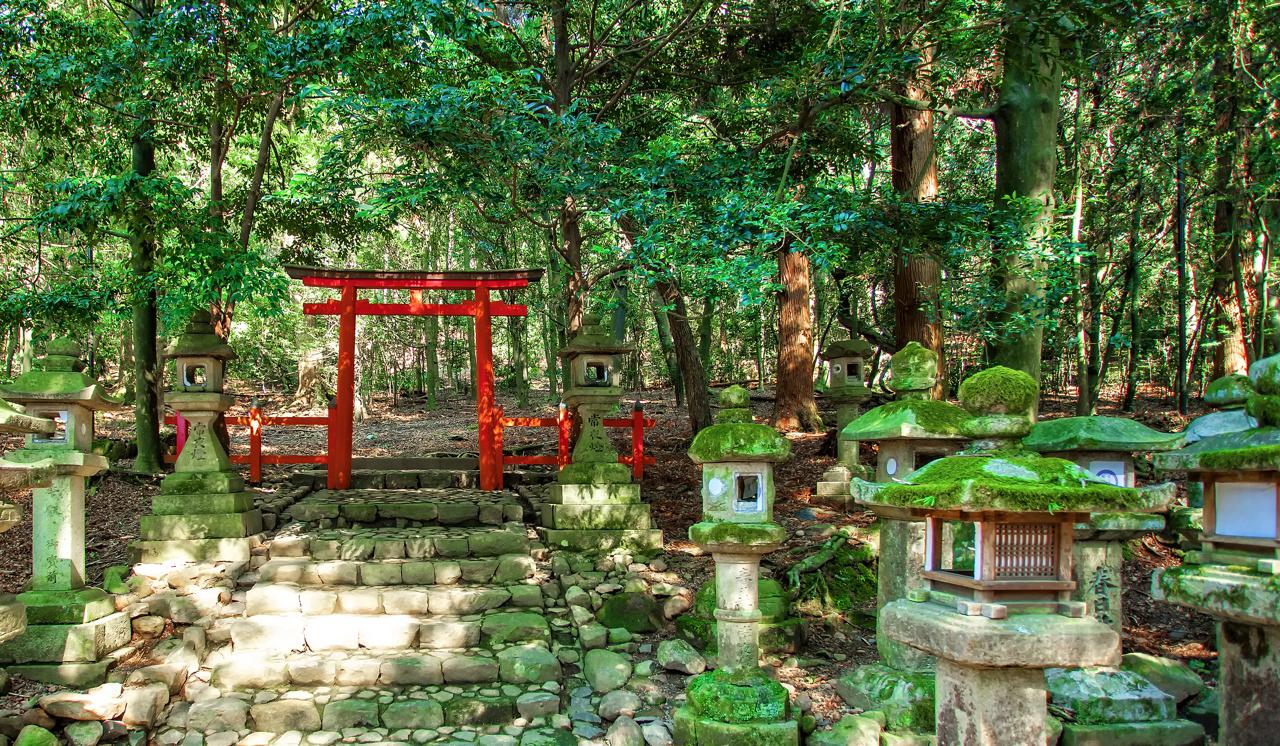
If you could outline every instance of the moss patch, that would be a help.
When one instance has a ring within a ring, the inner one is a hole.
[[[791,444],[774,429],[766,425],[746,423],[719,423],[700,431],[689,448],[688,455],[696,463],[735,461],[779,462],[790,456]]]
[[[690,540],[701,545],[728,544],[755,545],[778,544],[786,540],[787,532],[782,526],[771,523],[740,523],[718,521],[702,522],[692,525],[689,530]]]
[[[730,723],[776,722],[787,719],[789,712],[789,698],[786,688],[757,670],[727,673],[721,669],[696,676],[690,680],[687,689],[687,704],[695,714],[721,722]]]
[[[959,394],[960,405],[973,414],[1013,414],[1030,413],[1036,405],[1039,395],[1039,385],[1026,373],[1002,366],[994,366],[970,376],[960,385]]]
[[[962,426],[971,416],[963,409],[947,402],[923,399],[906,399],[888,403],[870,410],[848,424],[841,432],[840,437],[846,440],[874,440],[898,437],[927,438],[961,438]]]
[[[1104,416],[1070,417],[1038,422],[1023,442],[1024,447],[1041,452],[1080,450],[1125,451],[1155,451],[1176,448],[1183,438],[1181,434],[1160,432],[1130,419]]]
[[[1211,406],[1221,408],[1227,408],[1243,405],[1254,390],[1251,382],[1247,376],[1240,374],[1232,374],[1217,379],[1209,385],[1204,396],[1204,401]]]

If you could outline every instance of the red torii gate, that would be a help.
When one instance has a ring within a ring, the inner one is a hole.
[[[489,271],[391,271],[344,269],[326,269],[286,266],[288,276],[302,281],[305,286],[341,290],[340,299],[304,304],[304,315],[339,315],[338,368],[334,409],[330,434],[327,480],[329,489],[349,489],[351,482],[356,315],[469,316],[475,319],[476,387],[479,434],[479,476],[481,489],[500,490],[503,486],[503,460],[501,436],[501,411],[496,403],[491,320],[493,316],[527,316],[527,307],[490,300],[490,290],[523,288],[542,279],[543,269],[520,269]],[[376,303],[356,298],[361,289],[409,290],[410,303]],[[423,290],[474,290],[474,299],[461,303],[423,303]]]

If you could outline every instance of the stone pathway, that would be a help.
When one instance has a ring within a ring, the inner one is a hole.
[[[523,522],[524,506],[515,494],[422,488],[319,491],[294,504],[276,537],[266,543],[252,571],[239,577],[241,590],[209,633],[209,653],[186,687],[186,700],[170,710],[166,726],[153,731],[154,742],[168,746],[206,746],[359,743],[478,743],[493,746],[574,743],[562,711],[563,662],[582,659],[574,626],[545,562],[546,552]]]

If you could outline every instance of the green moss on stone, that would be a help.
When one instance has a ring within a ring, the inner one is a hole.
[[[891,438],[961,438],[963,424],[970,419],[970,414],[963,409],[947,402],[923,399],[904,399],[873,408],[848,424],[841,432],[840,437],[845,440],[877,440]]]
[[[740,385],[732,385],[721,391],[719,398],[719,403],[722,408],[743,408],[749,406],[750,396],[749,391]]]
[[[910,395],[916,392],[922,392],[932,388],[937,381],[938,357],[936,353],[912,340],[891,357],[889,385],[896,393]]]
[[[960,386],[959,397],[960,405],[973,414],[1028,414],[1035,408],[1039,395],[1039,386],[1027,373],[1002,366],[993,366],[968,377]]]
[[[782,526],[772,523],[742,523],[719,521],[704,521],[691,526],[689,530],[690,540],[699,545],[729,544],[756,545],[780,544],[787,538],[787,532]]]
[[[1204,397],[1204,401],[1211,406],[1224,409],[1243,405],[1254,391],[1253,386],[1248,377],[1242,374],[1231,374],[1215,380],[1207,388]]]
[[[1273,355],[1254,362],[1249,368],[1248,375],[1254,390],[1260,394],[1267,395],[1280,395],[1280,355]]]
[[[689,683],[687,689],[687,702],[694,714],[720,722],[731,723],[765,723],[786,720],[789,715],[789,697],[785,688],[779,683],[769,678],[758,669],[731,673],[720,669],[695,676]]]
[[[790,456],[791,443],[768,425],[744,423],[720,423],[700,431],[689,448],[688,455],[696,463],[736,461],[755,462],[781,462]]]
[[[1248,397],[1246,405],[1246,412],[1258,421],[1260,426],[1273,426],[1280,425],[1280,395],[1254,394]]]
[[[1168,450],[1181,444],[1182,437],[1180,433],[1166,433],[1155,430],[1131,419],[1102,416],[1071,417],[1039,421],[1022,443],[1024,447],[1040,452],[1053,452],[1078,450],[1143,452]]]

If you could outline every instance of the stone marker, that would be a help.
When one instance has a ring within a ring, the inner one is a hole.
[[[11,462],[52,467],[49,485],[33,490],[33,556],[31,588],[18,596],[26,608],[27,629],[23,635],[0,646],[0,663],[24,664],[13,668],[30,679],[89,686],[101,682],[108,663],[102,659],[111,651],[127,643],[131,632],[127,615],[116,612],[113,598],[99,588],[86,588],[84,521],[86,480],[110,466],[105,458],[92,453],[94,412],[119,407],[94,379],[85,374],[79,346],[71,340],[55,339],[34,368],[0,391],[0,395],[26,407],[28,415],[51,419],[55,424],[53,431],[28,433],[24,447],[8,456]]]
[[[602,421],[609,412],[618,406],[623,392],[618,377],[617,356],[634,350],[620,343],[607,332],[598,314],[586,314],[580,330],[558,354],[567,361],[570,377],[564,400],[577,408],[582,426],[570,463],[559,472],[542,512],[542,532],[548,545],[576,551],[605,551],[617,548],[660,550],[663,543],[661,530],[652,527],[649,506],[641,501],[639,484],[632,483],[631,467],[618,462],[619,455],[609,438]]]
[[[1204,438],[1181,450],[1155,455],[1157,469],[1183,471],[1204,484],[1203,530],[1200,550],[1186,552],[1183,566],[1156,570],[1152,580],[1153,597],[1208,613],[1217,620],[1220,714],[1219,742],[1235,746],[1273,743],[1280,730],[1280,569],[1280,494],[1276,491],[1280,470],[1280,355],[1254,362],[1249,375],[1255,392],[1248,396],[1247,413],[1258,421],[1259,427]]]
[[[956,745],[1025,745],[1047,741],[1046,669],[1119,664],[1120,638],[1111,628],[1089,617],[1087,604],[1072,600],[1072,527],[1093,512],[1159,510],[1168,495],[1111,485],[1071,462],[1019,450],[1017,443],[1031,428],[1039,388],[1027,374],[997,366],[970,377],[960,388],[960,401],[973,418],[964,423],[964,432],[976,441],[968,452],[937,460],[914,472],[905,482],[892,484],[854,483],[858,501],[880,514],[900,519],[926,519],[924,574],[929,588],[910,592],[908,599],[891,602],[881,610],[878,626],[894,639],[937,657],[935,720],[938,742]],[[946,524],[974,524],[975,550],[970,561],[942,549]]]
[[[689,528],[690,539],[713,555],[716,567],[717,670],[695,676],[688,681],[686,703],[675,712],[675,743],[709,746],[737,741],[762,746],[794,746],[799,743],[799,724],[791,717],[789,696],[785,688],[765,674],[759,666],[758,624],[761,618],[757,596],[760,558],[779,547],[786,536],[785,529],[772,521],[774,495],[773,464],[784,460],[790,455],[790,443],[770,427],[752,423],[747,390],[734,385],[723,391],[716,424],[697,433],[688,453],[702,468],[703,521]]]
[[[214,427],[214,421],[234,403],[234,398],[224,393],[225,363],[235,357],[235,352],[214,333],[208,311],[196,311],[184,332],[167,347],[165,355],[175,361],[176,377],[172,390],[165,395],[165,403],[188,420],[188,436],[175,464],[175,471],[163,480],[160,494],[153,498],[152,514],[141,517],[141,539],[133,546],[137,562],[176,564],[213,561],[248,562],[254,536],[262,531],[261,513],[253,507],[253,494],[245,490],[242,478],[235,472]]]

